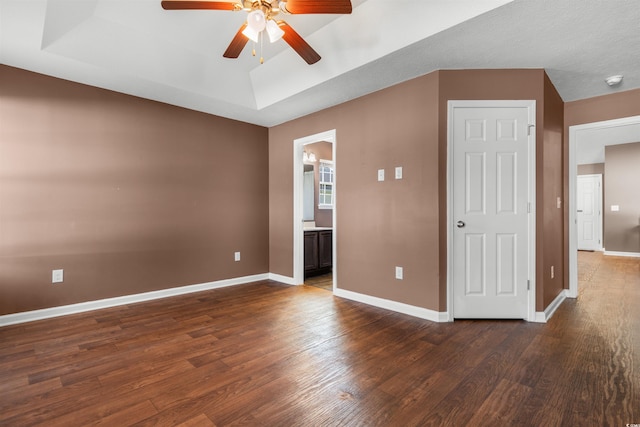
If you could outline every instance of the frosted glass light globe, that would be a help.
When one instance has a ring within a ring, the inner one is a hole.
[[[248,14],[247,19],[247,24],[252,30],[256,32],[262,32],[265,28],[266,22],[264,13],[260,9],[252,11]]]

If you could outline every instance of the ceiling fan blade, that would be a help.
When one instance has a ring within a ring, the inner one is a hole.
[[[168,10],[223,10],[232,11],[241,9],[240,5],[236,2],[226,1],[214,1],[198,0],[194,1],[190,0],[163,0],[161,3],[163,9]]]
[[[321,58],[319,54],[290,26],[285,21],[279,21],[278,24],[284,32],[283,38],[306,62],[310,65],[318,62]]]
[[[284,8],[288,13],[295,14],[348,14],[352,13],[352,6],[350,0],[287,0],[284,4]]]
[[[241,32],[246,28],[247,24],[246,21],[240,28],[232,40],[230,44],[227,49],[223,55],[223,57],[230,58],[238,58],[240,54],[244,48],[249,39]]]

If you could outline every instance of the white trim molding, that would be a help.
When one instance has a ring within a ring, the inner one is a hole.
[[[342,289],[338,289],[334,288],[334,295],[340,297],[396,312],[435,322],[449,322],[449,314],[446,312],[439,312],[428,309],[394,301],[355,292]]]
[[[609,256],[627,257],[636,258],[640,258],[640,253],[634,252],[630,252],[610,251],[604,251],[604,255]]]
[[[269,273],[260,274],[205,283],[172,288],[131,295],[116,297],[93,301],[84,302],[70,305],[55,307],[4,315],[0,316],[0,327],[16,324],[23,323],[90,311],[164,298],[232,286],[271,279]]]
[[[303,285],[303,283],[296,283],[295,279],[292,277],[290,277],[273,273],[269,273],[268,275],[268,279],[289,285]]]
[[[568,296],[569,290],[564,288],[546,309],[542,312],[536,312],[534,322],[542,323],[546,323],[553,315],[557,309]]]

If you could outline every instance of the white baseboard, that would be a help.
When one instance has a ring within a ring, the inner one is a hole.
[[[627,257],[640,258],[640,253],[634,252],[625,252],[609,251],[605,251],[603,255],[612,256]]]
[[[342,289],[334,289],[334,295],[344,298],[356,301],[377,307],[401,313],[436,322],[449,322],[449,316],[447,312],[438,312],[428,309],[385,299],[371,296]]]
[[[296,285],[294,278],[271,273],[255,275],[166,289],[144,293],[117,297],[25,312],[4,315],[0,315],[0,327],[90,311],[186,294],[265,280],[271,280],[290,285]],[[334,295],[389,310],[436,322],[447,322],[451,320],[448,312],[440,312],[395,301],[384,299],[338,288],[334,290]],[[534,322],[545,323],[553,314],[568,295],[568,290],[563,290],[543,312],[536,312]]]
[[[568,296],[569,290],[565,289],[558,294],[558,295],[546,309],[542,312],[536,312],[534,322],[542,323],[546,323],[550,319],[557,309]]]
[[[269,273],[269,280],[271,280],[290,285],[302,285],[295,283],[295,282],[294,278],[273,273]]]
[[[0,327],[39,320],[106,308],[147,301],[180,295],[208,290],[270,279],[270,274],[265,273],[256,275],[248,276],[205,283],[172,288],[138,294],[117,297],[68,305],[12,314],[4,315],[0,316]]]

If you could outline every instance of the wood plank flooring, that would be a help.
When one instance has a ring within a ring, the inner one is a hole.
[[[228,425],[295,426],[616,426],[640,422],[640,260],[602,256],[598,253],[580,253],[580,297],[565,302],[546,325],[515,321],[460,321],[438,324],[336,298],[330,292],[310,286],[292,287],[269,281],[0,328],[0,426],[84,426],[100,424],[110,426],[224,426]]]
[[[306,278],[304,282],[306,285],[315,287],[333,292],[333,273],[325,274]]]

